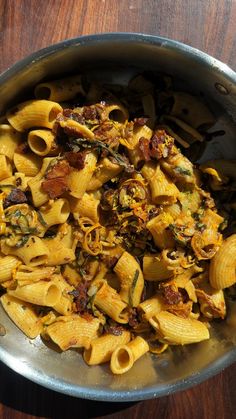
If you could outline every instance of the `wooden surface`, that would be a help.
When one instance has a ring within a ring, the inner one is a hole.
[[[228,64],[236,71],[236,0],[42,0],[0,0],[0,71],[4,70],[18,60],[41,48],[64,39],[92,33],[119,31],[148,33],[161,35],[181,41],[203,50]],[[22,419],[45,418],[82,419],[91,418],[138,419],[142,418],[175,419],[236,419],[236,364],[214,378],[190,390],[159,399],[136,403],[118,404],[102,403],[80,400],[58,394],[40,387],[19,376],[0,363],[0,419]]]

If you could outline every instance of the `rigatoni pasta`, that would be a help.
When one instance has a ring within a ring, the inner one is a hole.
[[[35,98],[19,104],[6,113],[7,124],[0,125],[0,278],[1,304],[8,315],[27,337],[33,339],[39,335],[50,340],[63,351],[73,348],[82,348],[85,362],[90,366],[110,362],[111,373],[122,374],[129,370],[138,359],[149,351],[156,357],[171,346],[196,343],[209,339],[213,320],[227,315],[227,299],[225,290],[236,283],[235,265],[236,255],[235,234],[231,235],[226,225],[235,210],[235,202],[227,202],[217,211],[218,197],[215,202],[203,183],[199,169],[182,152],[175,143],[191,150],[191,143],[204,140],[204,124],[210,125],[215,120],[205,106],[184,92],[172,92],[169,87],[155,99],[153,84],[140,75],[134,78],[127,87],[110,92],[97,85],[90,85],[87,95],[80,74],[61,79],[39,83],[35,88]],[[201,166],[210,190],[227,192],[235,180],[234,164],[210,161]],[[181,114],[181,101],[189,108],[187,114]]]

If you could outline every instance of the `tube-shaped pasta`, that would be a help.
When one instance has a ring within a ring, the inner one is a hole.
[[[2,180],[4,179],[12,176],[12,168],[11,164],[9,160],[6,156],[0,154],[0,180]]]
[[[6,256],[0,258],[0,283],[11,280],[12,278],[13,271],[21,264],[21,261],[17,258],[13,256]]]
[[[142,272],[140,266],[134,257],[130,254],[128,252],[124,252],[118,261],[114,269],[114,270],[118,277],[120,281],[120,295],[123,301],[129,304],[130,306],[135,307],[140,303],[142,293],[144,285],[144,281]]]
[[[205,340],[209,338],[209,333],[208,329],[204,323],[200,321],[194,319],[179,317],[173,314],[166,311],[162,311],[156,314],[152,318],[156,325],[156,329],[161,339],[170,344],[175,345],[181,345],[188,344]]]
[[[128,120],[129,116],[128,110],[122,105],[120,104],[112,104],[105,106],[105,108],[103,114],[104,119],[106,119],[106,118],[120,123],[124,123]]]
[[[61,291],[61,295],[59,300],[53,307],[57,312],[63,315],[66,315],[71,314],[72,310],[72,305],[73,299],[72,295],[69,295],[69,291],[70,292],[75,288],[71,286],[70,286],[63,277],[62,275],[54,275],[52,279],[53,282],[59,287]]]
[[[148,321],[153,316],[157,313],[158,313],[164,309],[164,305],[163,301],[160,296],[157,295],[144,301],[138,305],[138,309],[142,314],[143,312],[143,317]]]
[[[171,278],[174,274],[174,272],[168,264],[166,260],[163,259],[162,254],[146,254],[143,258],[143,274],[145,279],[149,281],[159,281]]]
[[[7,112],[7,120],[16,131],[23,132],[30,128],[35,127],[41,127],[52,128],[58,114],[58,113],[62,112],[62,107],[57,103],[52,101],[44,100],[30,100],[19,104],[15,107],[11,109]]]
[[[100,220],[99,219],[98,208],[100,201],[94,197],[92,193],[86,193],[86,191],[81,199],[70,197],[69,201],[71,210],[75,218],[82,217],[87,217],[96,223]]]
[[[146,125],[142,126],[134,127],[133,134],[128,140],[129,146],[128,152],[130,160],[136,168],[138,164],[142,159],[139,148],[139,142],[140,138],[144,138],[148,140],[152,139],[153,133],[153,131],[147,126]]]
[[[5,155],[10,160],[14,159],[13,158],[14,152],[21,140],[21,135],[13,128],[9,125],[5,124],[1,124],[3,125],[0,125],[0,154]]]
[[[141,171],[143,175],[149,183],[151,191],[152,197],[152,201],[157,204],[171,205],[175,203],[179,195],[179,190],[175,185],[165,174],[161,169],[159,165],[155,166],[152,162],[145,164]]]
[[[219,250],[212,259],[210,263],[209,280],[212,287],[216,289],[222,289],[227,288],[236,283],[236,234],[233,235],[224,240]]]
[[[39,129],[37,130],[33,130],[29,132],[28,137],[28,143],[31,150],[37,155],[41,156],[45,156],[49,154],[51,155],[55,153],[57,150],[57,146],[55,142],[55,134],[52,133],[52,131],[45,129]]]
[[[72,315],[70,316],[63,316],[58,318],[57,321],[48,326],[46,330],[49,337],[64,351],[72,347],[78,348],[83,347],[87,350],[89,348],[92,340],[98,336],[98,330],[100,321],[96,318],[88,319],[83,318],[78,315]]]
[[[71,119],[66,119],[68,120],[59,121],[59,123],[62,128],[73,129],[73,131],[77,133],[78,136],[83,138],[92,139],[94,138],[94,134],[87,126],[80,123],[76,121]]]
[[[35,177],[31,179],[28,183],[32,196],[33,203],[35,207],[37,207],[41,206],[46,203],[49,199],[49,197],[47,193],[43,191],[41,187],[42,183],[42,179],[45,174],[48,167],[53,161],[55,159],[52,157],[44,157],[42,166],[40,170]]]
[[[93,304],[97,307],[118,323],[128,323],[128,319],[127,304],[122,300],[120,296],[115,289],[109,286],[105,280],[101,280],[96,282],[96,286],[98,287],[98,291],[96,293],[94,297]]]
[[[61,198],[56,200],[51,204],[52,203],[46,205],[42,208],[40,208],[40,212],[48,228],[53,225],[65,223],[68,218],[70,213],[70,209],[68,201],[65,199]]]
[[[82,198],[88,186],[94,172],[97,159],[97,158],[94,153],[89,153],[86,155],[85,162],[85,166],[84,168],[80,170],[75,170],[77,169],[72,170],[68,177],[68,184],[70,191],[70,195],[71,195],[76,198]]]
[[[61,296],[61,290],[59,286],[55,283],[51,281],[41,281],[34,283],[30,284],[19,287],[19,286],[14,290],[8,290],[8,294],[19,299],[33,304],[53,307],[59,300]]]
[[[134,340],[130,341],[127,345],[119,346],[115,349],[112,355],[110,365],[111,371],[115,374],[122,374],[130,370],[133,365],[135,361],[145,354],[145,353],[149,351],[149,346],[145,340],[141,336],[137,336]]]
[[[51,279],[55,269],[52,267],[43,267],[37,268],[24,265],[20,265],[17,269],[16,273],[14,274],[14,278],[17,282],[17,285],[22,286],[30,284],[34,282],[37,282],[44,279],[47,280]]]
[[[118,164],[113,162],[109,159],[106,157],[101,160],[92,177],[88,185],[87,190],[87,191],[91,191],[99,189],[102,185],[114,177],[115,177],[123,170],[122,166],[118,165]]]
[[[48,249],[40,238],[36,236],[30,236],[27,241],[23,246],[19,247],[11,247],[5,244],[6,243],[2,244],[2,252],[7,255],[13,255],[19,257],[23,261],[25,265],[34,266],[38,266],[42,265],[47,264],[49,253]]]
[[[173,220],[172,216],[167,213],[162,213],[152,219],[147,223],[147,227],[148,229],[151,233],[153,237],[155,243],[158,248],[162,249],[169,248],[173,248],[175,244],[171,231],[168,229],[169,225],[173,222]]]
[[[60,102],[67,101],[74,98],[78,94],[80,93],[84,95],[84,90],[81,83],[81,75],[72,76],[53,81],[40,83],[35,88],[34,92],[37,99],[46,99],[52,101]]]
[[[46,239],[43,239],[43,242],[47,249],[48,254],[47,263],[48,266],[53,266],[60,265],[72,262],[75,258],[75,253],[73,249],[67,246],[61,241],[60,237],[56,237],[51,239],[50,238]]]
[[[23,173],[27,176],[32,177],[36,176],[39,172],[41,167],[42,162],[40,158],[34,154],[32,153],[22,154],[18,153],[14,153],[13,159],[14,163],[15,166],[18,172]]]
[[[8,294],[3,294],[0,299],[3,307],[6,312],[11,319],[22,332],[31,339],[36,338],[42,331],[43,327],[40,319],[35,313],[31,304],[22,301]]]
[[[119,335],[115,335],[109,334],[104,335],[93,340],[89,348],[85,350],[83,355],[85,362],[89,365],[95,365],[104,363],[109,361],[111,357],[113,352],[116,348],[118,346],[127,344],[130,340],[130,332],[125,330]]]

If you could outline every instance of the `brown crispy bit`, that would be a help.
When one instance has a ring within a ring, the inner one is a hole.
[[[142,136],[139,140],[139,145],[138,145],[140,153],[142,157],[145,161],[149,161],[151,159],[150,152],[150,147],[149,149],[150,142],[147,138],[143,137]]]
[[[180,303],[182,300],[182,296],[180,292],[173,289],[174,288],[170,285],[166,285],[168,286],[164,286],[162,290],[163,296],[166,303],[171,305]]]
[[[149,118],[145,117],[141,117],[137,118],[134,118],[134,125],[139,126],[144,126],[147,122]]]
[[[68,161],[64,160],[62,160],[57,163],[51,168],[49,170],[46,174],[46,179],[55,179],[60,177],[64,177],[68,175],[69,175],[71,169],[69,164]]]
[[[131,308],[129,312],[129,319],[128,323],[130,327],[134,328],[138,326],[139,322],[137,309],[135,308]]]
[[[89,297],[87,293],[89,286],[89,282],[83,281],[76,287],[77,288],[73,291],[69,293],[74,296],[74,300],[76,311],[79,313],[83,313],[88,311],[87,306],[89,299]]]
[[[16,147],[15,152],[22,154],[26,154],[30,152],[30,148],[28,144],[28,142],[24,141],[26,142],[24,142],[20,144]]]
[[[43,191],[47,193],[49,195],[50,199],[54,199],[59,197],[65,192],[69,189],[67,184],[67,180],[66,178],[58,177],[59,178],[49,179],[48,179],[42,182],[42,187]]]
[[[120,325],[115,322],[110,320],[110,321],[109,325],[108,323],[104,325],[104,330],[108,333],[113,335],[118,336],[122,335],[124,328]]]
[[[66,117],[61,119],[71,119],[81,124],[85,124],[85,119],[82,114],[78,112],[75,112],[71,109],[67,108],[63,110],[63,116]]]
[[[17,188],[14,188],[6,198],[4,201],[4,208],[6,208],[12,205],[17,204],[27,203],[27,198],[23,191]]]
[[[100,258],[105,264],[108,268],[113,268],[117,262],[118,260],[118,258],[114,256],[105,255],[101,255]]]
[[[86,120],[94,120],[98,119],[99,115],[95,106],[84,106],[83,111],[83,116],[85,119]]]
[[[65,156],[70,165],[71,166],[79,170],[83,169],[85,165],[86,152],[75,152],[71,151],[65,153]]]

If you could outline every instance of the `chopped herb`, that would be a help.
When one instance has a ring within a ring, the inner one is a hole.
[[[186,176],[190,176],[192,175],[191,171],[187,169],[180,166],[178,166],[173,169],[178,173]]]
[[[23,247],[27,242],[29,240],[29,236],[23,236],[18,242],[15,246],[17,248]]]
[[[117,162],[119,165],[124,167],[127,172],[132,172],[134,171],[134,167],[127,162],[125,160],[120,154],[112,149],[106,144],[99,140],[92,140],[81,138],[73,139],[75,138],[71,139],[70,140],[70,144],[76,146],[82,147],[84,148],[88,148],[93,149],[91,148],[103,149],[107,151]]]
[[[129,291],[129,304],[132,308],[133,304],[133,296],[136,286],[139,276],[139,270],[137,269],[134,274],[133,280]]]
[[[41,224],[45,227],[47,227],[47,224],[42,215],[40,211],[38,211],[37,214],[38,214],[38,218]]]

